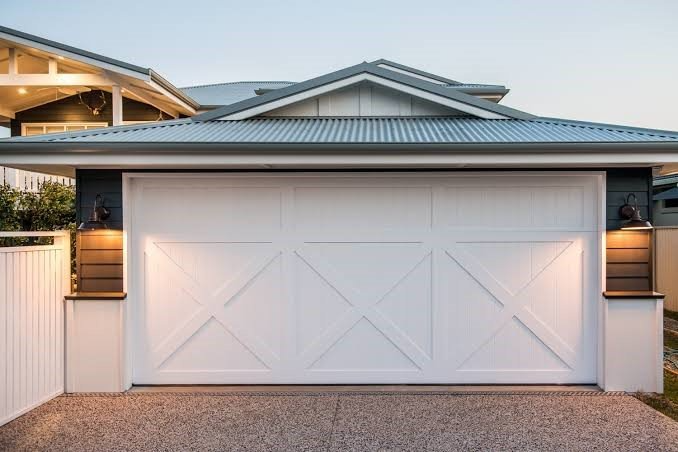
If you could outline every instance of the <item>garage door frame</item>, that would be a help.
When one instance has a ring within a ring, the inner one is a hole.
[[[132,254],[128,252],[128,240],[132,235],[132,201],[129,195],[133,179],[148,178],[152,179],[169,178],[177,179],[202,177],[249,178],[280,176],[327,176],[372,177],[419,177],[423,176],[438,177],[463,177],[542,176],[562,177],[573,176],[590,176],[595,178],[598,194],[598,203],[597,234],[599,238],[598,245],[599,250],[597,262],[598,272],[597,282],[599,295],[595,322],[597,326],[595,333],[597,337],[596,355],[598,384],[602,385],[602,353],[603,321],[601,301],[605,278],[605,205],[606,201],[605,172],[595,171],[524,171],[496,172],[492,171],[478,172],[403,171],[393,172],[359,172],[341,171],[329,173],[308,171],[303,173],[265,172],[227,172],[221,173],[209,172],[143,172],[123,173],[123,198],[124,220],[123,249],[124,267],[124,290],[128,293],[127,318],[131,320],[134,313],[134,301],[139,298],[135,294],[134,279],[130,273]],[[126,361],[125,365],[126,387],[132,386],[134,341],[133,321],[127,321],[125,326],[126,348]]]

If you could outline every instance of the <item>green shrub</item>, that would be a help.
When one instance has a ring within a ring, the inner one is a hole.
[[[54,182],[46,181],[40,185],[38,192],[23,191],[13,188],[6,184],[0,185],[0,231],[46,231],[71,230],[71,245],[72,267],[74,272],[75,266],[75,231],[76,227],[75,190],[74,186],[67,186]],[[50,238],[5,238],[0,242],[0,246],[16,246],[52,243]]]

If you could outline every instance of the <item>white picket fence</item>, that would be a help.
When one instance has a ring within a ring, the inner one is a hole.
[[[21,190],[28,191],[38,191],[41,184],[47,181],[59,183],[64,185],[71,186],[75,184],[75,180],[71,178],[40,173],[5,167],[0,167],[0,171],[2,178],[2,183]]]
[[[54,245],[0,247],[0,426],[64,392],[64,297],[70,290],[70,235],[68,231],[49,232],[0,232],[0,237],[54,237]]]

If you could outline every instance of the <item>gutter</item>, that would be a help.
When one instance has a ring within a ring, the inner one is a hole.
[[[271,154],[283,154],[298,155],[324,153],[340,153],[348,155],[371,153],[376,155],[439,154],[462,154],[466,153],[536,155],[544,153],[566,153],[577,154],[600,153],[636,153],[641,154],[649,152],[668,153],[678,153],[678,142],[635,142],[629,143],[605,142],[555,143],[433,143],[258,143],[156,142],[152,143],[134,142],[32,142],[24,141],[4,142],[0,141],[0,160],[3,155],[32,153],[39,154],[59,154],[104,155],[113,154],[122,155],[146,153],[160,155],[167,155],[187,153],[192,155],[205,154],[248,154],[254,152],[265,152]]]
[[[173,85],[168,81],[157,73],[151,69],[148,69],[148,73],[152,81],[158,83],[158,84],[189,105],[196,111],[202,106],[191,98],[185,93],[178,88]]]

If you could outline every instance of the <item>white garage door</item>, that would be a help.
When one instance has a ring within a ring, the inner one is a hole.
[[[130,262],[129,281],[133,328],[134,384],[266,383],[590,383],[596,381],[596,319],[599,282],[598,184],[594,175],[475,174],[353,174],[205,175],[138,175],[131,178],[127,189]]]

